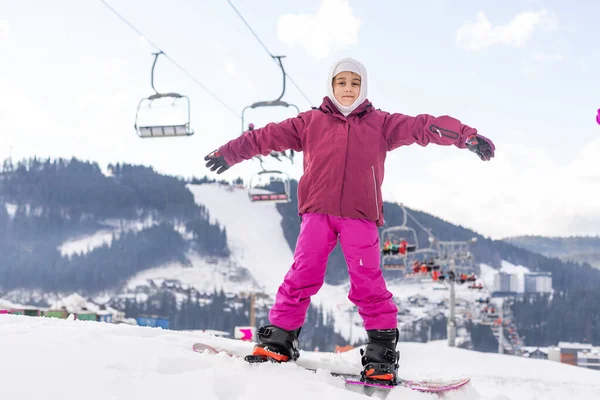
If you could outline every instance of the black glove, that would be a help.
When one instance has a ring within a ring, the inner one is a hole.
[[[495,146],[492,141],[478,134],[473,134],[468,137],[466,141],[466,145],[469,150],[475,153],[479,156],[481,160],[488,161],[494,157]]]
[[[221,154],[218,149],[205,156],[204,160],[209,162],[206,163],[206,167],[211,169],[211,171],[217,171],[217,174],[220,174],[230,168],[230,167],[226,162],[222,154]]]

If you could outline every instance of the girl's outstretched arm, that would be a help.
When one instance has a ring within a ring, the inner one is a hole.
[[[430,143],[441,145],[454,145],[460,148],[467,148],[466,140],[470,136],[477,133],[477,130],[461,123],[458,119],[447,116],[436,117],[426,114],[421,114],[414,117],[396,113],[392,114],[386,113],[383,125],[383,130],[388,146],[388,152],[399,147],[416,143],[422,146],[426,146]]]
[[[247,131],[241,136],[228,142],[219,148],[219,152],[223,155],[225,161],[230,166],[258,155],[266,156],[273,151],[283,151],[287,150],[302,151],[301,137],[300,135],[306,124],[301,113],[299,116],[287,119],[279,123],[270,123],[262,128]]]

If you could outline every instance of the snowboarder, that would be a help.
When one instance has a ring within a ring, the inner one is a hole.
[[[425,113],[414,117],[398,113],[390,113],[376,109],[367,98],[367,71],[361,63],[351,58],[345,58],[333,64],[327,77],[327,93],[320,106],[278,123],[271,123],[262,128],[252,130],[218,148],[205,157],[207,167],[220,174],[239,162],[275,151],[290,149],[304,152],[304,174],[298,184],[298,207],[302,222],[294,254],[294,261],[278,291],[269,315],[269,324],[258,329],[257,336],[260,343],[254,346],[253,355],[283,362],[296,360],[300,356],[298,339],[311,299],[323,285],[328,258],[339,238],[347,263],[351,285],[348,297],[357,307],[368,336],[366,348],[361,351],[362,375],[364,380],[396,381],[399,358],[396,348],[399,336],[397,325],[397,307],[385,283],[380,265],[380,248],[378,227],[384,225],[381,189],[386,152],[415,143],[426,147],[429,143],[471,150],[484,162],[493,158],[495,147],[490,140],[478,134],[476,130],[449,116],[434,117]]]

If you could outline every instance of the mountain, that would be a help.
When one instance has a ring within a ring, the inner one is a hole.
[[[192,352],[192,344],[200,340],[248,350],[252,343],[214,337],[202,332],[180,332],[155,328],[108,324],[91,321],[75,321],[7,315],[0,315],[0,376],[4,377],[0,390],[0,398],[15,400],[43,399],[52,400],[79,400],[84,392],[89,400],[122,399],[141,399],[152,400],[194,397],[201,399],[262,399],[266,396],[282,396],[289,400],[323,399],[336,400],[363,399],[367,397],[345,390],[342,379],[333,377],[324,368],[314,373],[293,364],[271,364],[249,365],[243,361],[222,354],[214,355]],[[594,400],[600,392],[600,372],[550,361],[476,352],[447,347],[443,341],[426,343],[399,343],[400,361],[399,375],[408,378],[436,378],[445,379],[467,376],[473,378],[468,385],[446,397],[459,400],[509,399],[513,400],[558,399]],[[344,368],[344,372],[360,371],[359,349],[343,353],[314,353],[303,351],[300,358],[305,363],[312,362],[327,368]],[[438,396],[397,388],[388,396],[388,400],[401,399],[427,400]]]
[[[75,291],[85,296],[127,312],[128,316],[159,315],[169,317],[172,329],[214,329],[231,331],[232,326],[249,324],[250,292],[255,294],[256,324],[265,324],[276,291],[290,265],[300,225],[295,195],[288,204],[251,203],[240,179],[234,184],[201,178],[186,179],[162,175],[146,167],[116,164],[103,171],[96,164],[77,160],[44,160],[33,159],[5,167],[0,179],[0,237],[0,296],[15,302],[45,306]],[[467,346],[482,342],[479,334],[466,323],[480,314],[482,306],[475,301],[490,297],[494,271],[508,266],[552,273],[554,296],[521,296],[511,302],[517,327],[527,331],[526,343],[533,345],[555,344],[560,340],[600,342],[600,300],[596,295],[600,282],[600,272],[588,266],[546,257],[501,241],[494,241],[476,232],[413,209],[408,209],[407,225],[416,231],[420,248],[428,246],[430,233],[441,240],[478,240],[471,250],[487,287],[479,291],[459,285],[457,295],[460,345]],[[339,244],[331,256],[324,286],[314,298],[302,340],[309,347],[332,351],[336,344],[359,343],[366,338],[360,317],[348,298],[348,274]],[[396,271],[383,271],[400,311],[399,320],[404,340],[426,341],[446,338],[448,288],[422,279],[407,281]],[[405,216],[401,205],[385,202],[386,227],[402,224]],[[476,348],[487,351],[495,348],[493,335],[488,343]],[[566,328],[561,325],[567,317],[572,320]],[[297,182],[292,181],[292,194],[296,192]],[[582,316],[577,310],[590,310]],[[553,316],[545,322],[539,318]]]
[[[554,237],[532,236],[518,236],[502,239],[506,242],[534,253],[542,254],[548,257],[554,257],[564,261],[570,261],[580,263],[586,263],[596,268],[600,269],[600,237]]]

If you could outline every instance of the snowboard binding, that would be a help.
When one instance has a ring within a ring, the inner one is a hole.
[[[280,363],[282,362],[295,361],[300,357],[299,349],[298,336],[301,328],[292,331],[288,331],[273,325],[268,325],[258,329],[257,336],[261,343],[254,346],[252,355],[245,356],[245,360],[250,363],[258,363],[270,361]]]
[[[389,330],[371,330],[367,331],[369,339],[367,346],[360,351],[363,368],[361,372],[361,381],[367,383],[381,384],[393,386],[398,385],[397,377],[399,354],[396,348],[398,337],[398,333],[397,329],[391,329]]]

